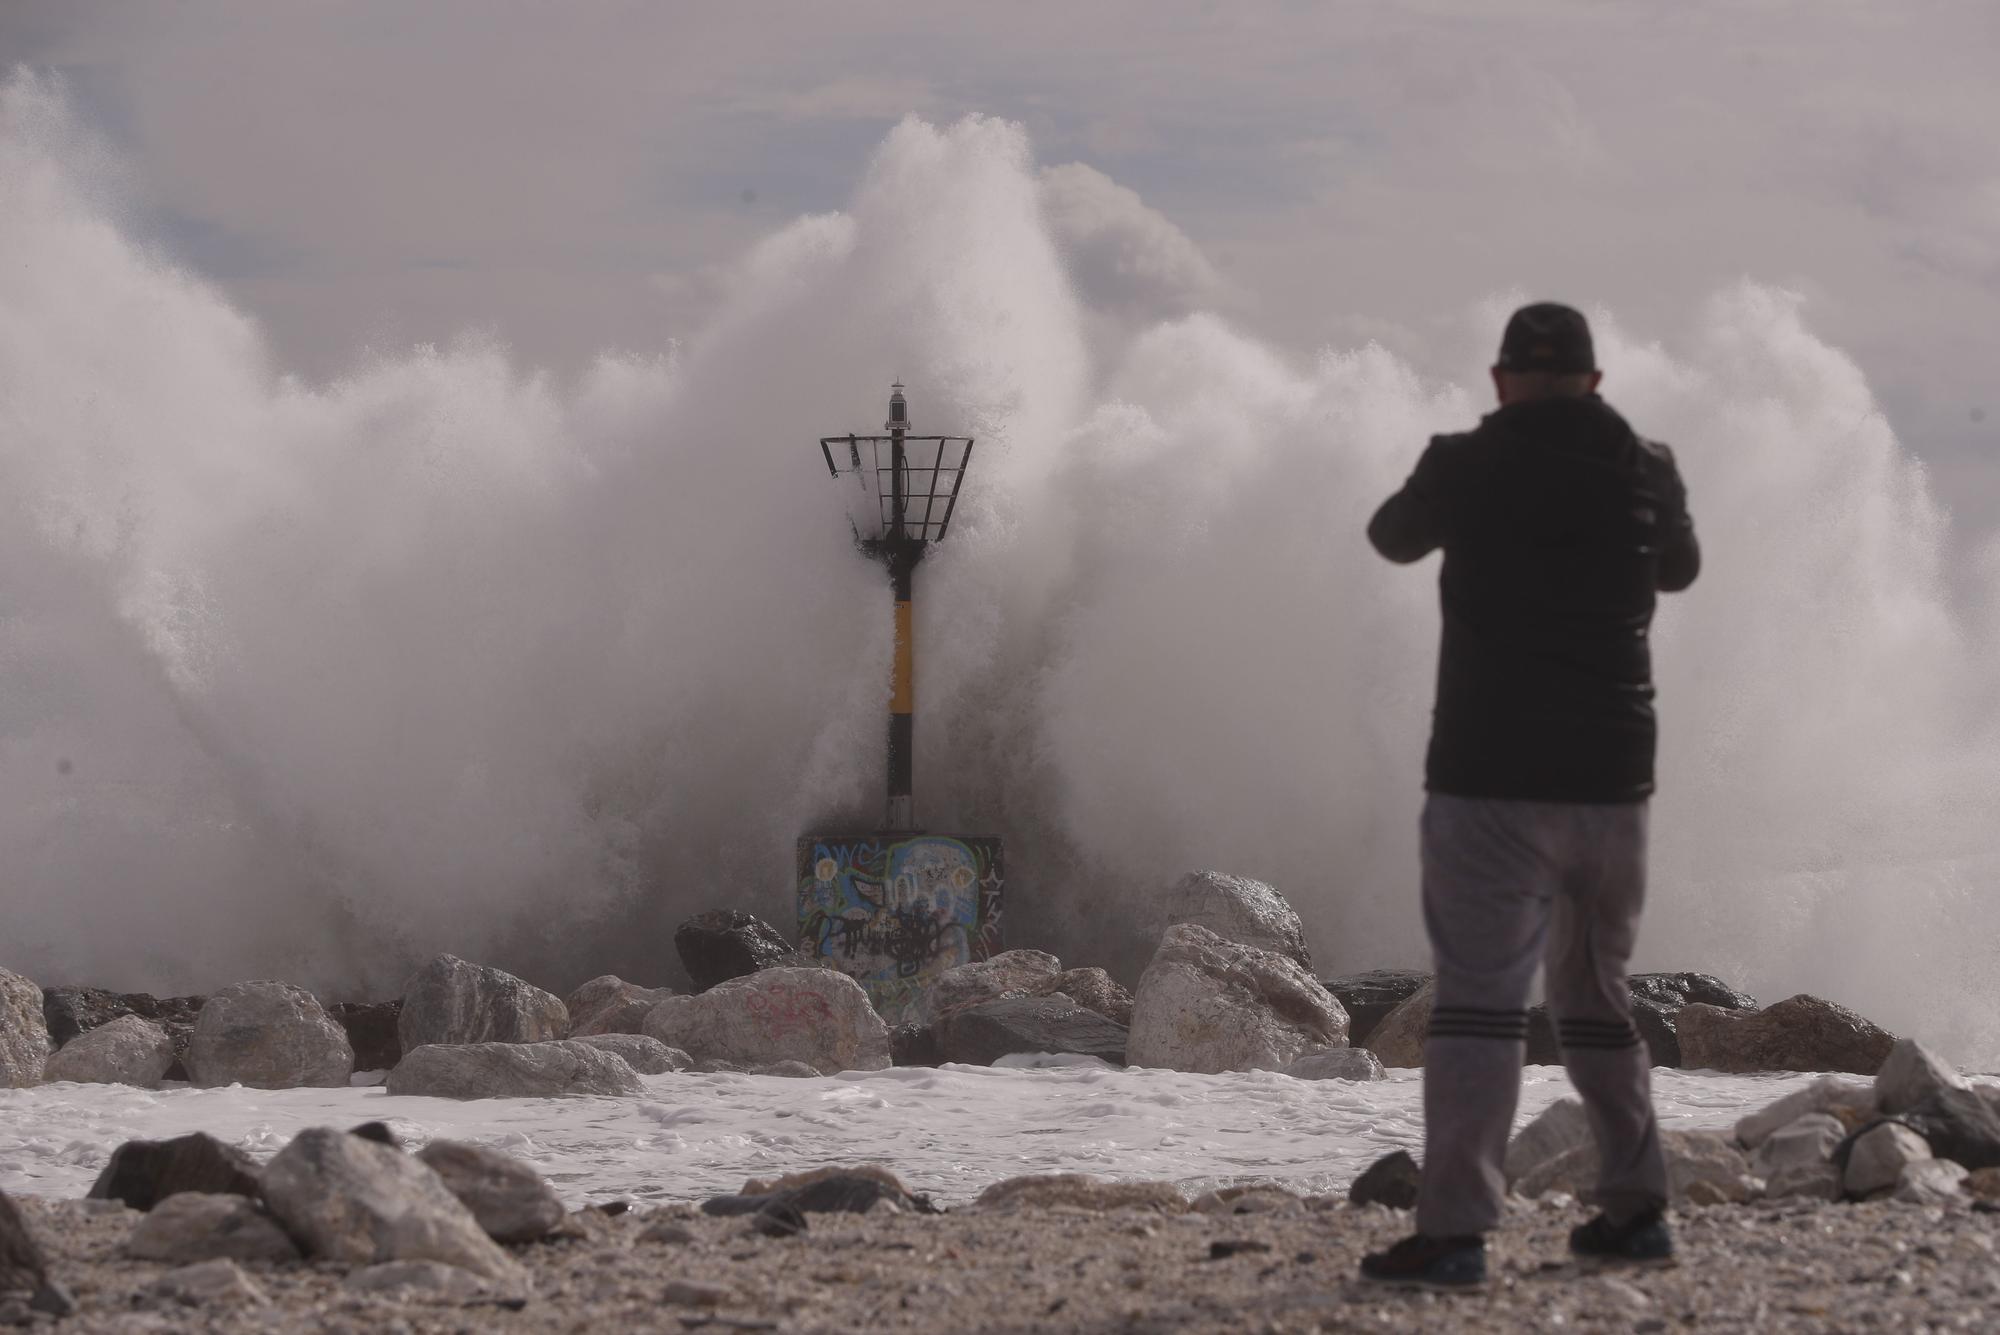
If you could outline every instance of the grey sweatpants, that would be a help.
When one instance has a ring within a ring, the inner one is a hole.
[[[1485,1233],[1498,1225],[1505,1195],[1503,1160],[1517,1103],[1527,1024],[1526,1005],[1537,965],[1547,961],[1546,991],[1569,1078],[1581,1097],[1602,1158],[1597,1204],[1616,1221],[1666,1202],[1667,1182],[1650,1092],[1650,1056],[1632,1023],[1626,971],[1644,898],[1647,814],[1645,803],[1597,805],[1467,798],[1432,794],[1422,819],[1422,895],[1436,971],[1435,1005],[1425,1051],[1426,1150],[1416,1220],[1419,1232],[1435,1238]]]

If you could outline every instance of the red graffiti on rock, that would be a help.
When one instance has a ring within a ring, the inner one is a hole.
[[[775,983],[751,992],[746,1000],[746,1008],[767,1034],[778,1034],[834,1020],[833,1012],[826,999],[816,991],[795,984]]]

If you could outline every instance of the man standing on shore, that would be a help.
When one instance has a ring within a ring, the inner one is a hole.
[[[1406,485],[1379,508],[1367,534],[1388,560],[1409,564],[1442,547],[1442,638],[1421,839],[1423,913],[1436,964],[1435,1004],[1425,1051],[1425,1158],[1414,1235],[1361,1262],[1367,1280],[1441,1288],[1476,1287],[1486,1280],[1484,1236],[1500,1222],[1505,1188],[1502,1164],[1518,1096],[1532,975],[1546,958],[1546,989],[1569,1077],[1581,1096],[1602,1160],[1597,1217],[1570,1234],[1579,1262],[1671,1263],[1674,1245],[1663,1215],[1668,1188],[1650,1092],[1650,1057],[1632,1023],[1626,972],[1644,896],[1648,799],[1654,787],[1655,724],[1648,634],[1658,592],[1686,589],[1699,573],[1700,556],[1672,453],[1639,437],[1595,392],[1601,379],[1585,317],[1567,306],[1541,302],[1511,317],[1492,374],[1501,406],[1469,433],[1433,437]]]

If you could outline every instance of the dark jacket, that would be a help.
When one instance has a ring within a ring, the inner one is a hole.
[[[1694,582],[1701,558],[1672,454],[1665,446],[1641,440],[1614,410],[1594,396],[1507,405],[1487,416],[1473,432],[1434,437],[1405,486],[1381,506],[1368,527],[1370,541],[1390,561],[1409,563],[1442,546],[1445,554],[1440,578],[1443,630],[1427,777],[1429,791],[1460,796],[1595,803],[1638,802],[1653,792],[1655,738],[1649,635],[1657,591],[1677,591]]]

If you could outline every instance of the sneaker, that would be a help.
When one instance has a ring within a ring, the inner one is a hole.
[[[1570,1231],[1569,1246],[1581,1269],[1595,1268],[1608,1265],[1647,1267],[1666,1267],[1675,1264],[1674,1242],[1662,1211],[1656,1207],[1622,1224],[1615,1224],[1603,1213]]]
[[[1387,1251],[1364,1255],[1360,1269],[1364,1280],[1389,1286],[1463,1292],[1484,1287],[1487,1277],[1484,1237],[1476,1235],[1437,1239],[1414,1234],[1392,1245]]]

